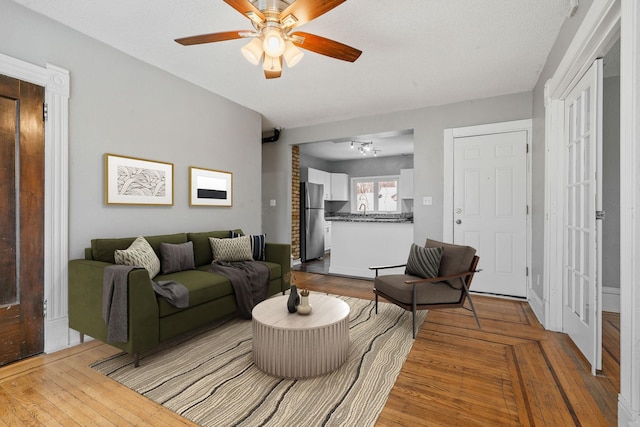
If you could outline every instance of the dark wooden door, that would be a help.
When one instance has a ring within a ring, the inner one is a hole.
[[[18,360],[44,352],[44,314],[43,310],[44,290],[44,121],[43,116],[44,88],[36,85],[0,75],[0,366]]]

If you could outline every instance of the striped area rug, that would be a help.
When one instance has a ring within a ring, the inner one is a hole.
[[[413,344],[411,328],[411,314],[392,304],[380,303],[377,316],[373,301],[338,296],[350,305],[350,352],[347,361],[336,371],[322,376],[300,380],[275,378],[260,371],[252,362],[252,330],[250,321],[234,318],[219,322],[211,327],[177,341],[173,341],[141,355],[140,368],[134,368],[131,355],[121,354],[93,364],[93,368],[184,417],[203,426],[373,426],[378,417]],[[421,324],[426,316],[426,311],[420,311],[416,320]]]

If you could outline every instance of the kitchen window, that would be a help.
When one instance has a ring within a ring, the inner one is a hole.
[[[378,176],[376,177],[368,177],[354,178],[351,180],[352,206],[352,213],[367,213],[371,212],[384,213],[399,213],[400,209],[398,188],[399,176]]]

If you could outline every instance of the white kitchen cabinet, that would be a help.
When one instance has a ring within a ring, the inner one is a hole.
[[[324,229],[324,246],[325,252],[330,251],[331,249],[331,222],[325,222]]]
[[[349,201],[349,175],[342,173],[330,173],[331,189],[330,196],[329,200],[336,201]]]
[[[312,168],[308,168],[308,182],[318,184],[324,185],[324,200],[330,200],[331,188],[331,174],[328,172]]]
[[[401,169],[400,174],[400,178],[399,182],[400,188],[400,199],[414,199],[414,169]]]

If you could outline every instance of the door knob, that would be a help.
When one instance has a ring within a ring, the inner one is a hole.
[[[459,218],[457,221],[456,219],[456,224],[461,224],[462,222]]]

